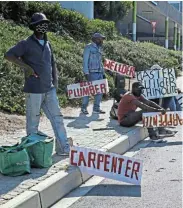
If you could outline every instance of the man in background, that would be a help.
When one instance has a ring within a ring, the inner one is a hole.
[[[105,78],[104,74],[104,70],[102,60],[102,49],[103,41],[105,38],[106,37],[99,33],[95,33],[92,37],[92,43],[89,44],[85,47],[83,55],[83,72],[85,76],[87,81],[91,81],[100,80]],[[103,95],[101,94],[96,94],[94,100],[93,113],[98,114],[105,114],[105,112],[100,109],[100,105],[102,98]],[[88,110],[87,109],[89,102],[89,96],[84,96],[83,99],[82,103],[81,112],[84,114],[88,114]]]

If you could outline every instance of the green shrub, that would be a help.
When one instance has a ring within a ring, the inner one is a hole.
[[[13,113],[17,113],[24,114],[25,110],[25,100],[24,93],[22,92],[24,77],[22,70],[4,59],[4,54],[8,49],[19,41],[29,36],[32,32],[25,27],[14,25],[16,24],[5,21],[0,21],[0,41],[1,45],[0,50],[0,109]],[[136,67],[136,70],[141,70],[146,69],[156,63],[164,67],[174,67],[178,71],[181,66],[181,52],[172,51],[149,43],[136,43],[124,38],[118,38],[121,40],[110,41],[106,41],[104,45],[104,57],[126,64],[132,65]],[[72,39],[60,36],[53,33],[48,34],[55,55],[59,73],[59,80],[58,95],[60,103],[63,107],[68,104],[75,105],[79,104],[82,100],[78,99],[68,100],[66,96],[66,86],[72,83],[76,83],[83,80],[82,65],[82,56],[84,44],[76,41]],[[112,78],[108,77],[110,89],[112,93],[114,89],[114,84]],[[95,22],[96,26],[98,21],[97,19]]]
[[[99,20],[89,20],[79,13],[75,11],[72,11],[61,8],[61,6],[59,3],[43,2],[29,1],[31,2],[0,2],[0,11],[5,19],[11,19],[17,23],[23,24],[28,27],[32,15],[36,12],[40,12],[44,13],[51,22],[49,27],[51,32],[56,32],[61,35],[70,36],[76,40],[86,41],[90,39],[92,34],[99,31],[104,34],[108,38],[112,39],[116,35],[117,31],[114,22],[103,21]]]

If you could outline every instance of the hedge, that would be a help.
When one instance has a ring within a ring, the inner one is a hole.
[[[22,92],[24,76],[20,68],[4,60],[4,53],[12,46],[19,41],[25,38],[31,34],[31,31],[25,27],[16,25],[15,23],[11,23],[7,21],[1,20],[0,23],[0,44],[1,42],[0,52],[0,109],[13,113],[25,114],[25,106],[24,102],[25,100],[24,93]],[[137,70],[141,70],[146,69],[153,64],[157,63],[164,67],[174,67],[178,71],[181,66],[181,52],[172,51],[149,43],[135,43],[125,38],[119,37],[119,40],[111,41],[106,41],[104,45],[104,56],[113,60],[135,66]],[[73,100],[67,100],[65,92],[67,84],[76,83],[83,79],[82,66],[82,57],[83,49],[85,44],[53,33],[49,33],[48,36],[55,54],[59,73],[59,82],[58,95],[60,103],[63,107],[69,104],[76,105],[81,101],[77,99]],[[113,91],[114,84],[108,76],[111,91]]]
[[[72,11],[61,8],[61,5],[58,3],[45,2],[27,1],[21,2],[0,2],[0,12],[5,19],[10,19],[14,21],[18,24],[22,24],[28,26],[32,15],[36,12],[43,12],[51,22],[49,27],[51,32],[56,32],[63,36],[70,36],[76,40],[82,41],[86,41],[90,39],[92,33],[96,32],[100,32],[104,34],[109,39],[113,39],[117,35],[117,31],[115,27],[115,23],[111,21],[104,21],[97,19],[93,20],[89,20],[79,13],[75,11]]]

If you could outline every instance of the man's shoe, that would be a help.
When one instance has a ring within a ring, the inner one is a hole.
[[[81,109],[81,113],[82,113],[86,115],[90,113],[85,109]]]
[[[158,143],[162,142],[164,140],[162,139],[161,139],[156,136],[151,136],[150,138],[153,142]]]
[[[95,109],[93,112],[95,114],[105,114],[107,112],[100,110],[96,111]]]
[[[163,137],[171,137],[175,135],[177,133],[175,132],[170,130],[164,129],[160,129],[158,132],[158,136]]]

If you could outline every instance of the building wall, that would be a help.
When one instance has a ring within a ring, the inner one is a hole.
[[[93,19],[94,17],[94,2],[92,1],[60,1],[61,6],[66,9],[74,10],[82,14],[89,19]]]

